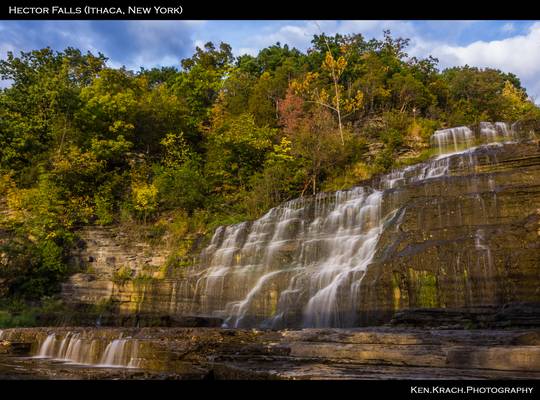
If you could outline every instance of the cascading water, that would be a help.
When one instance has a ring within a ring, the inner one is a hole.
[[[56,336],[53,332],[53,334],[48,335],[40,347],[40,348],[36,357],[37,358],[48,358],[53,357],[55,345],[56,343]]]
[[[514,130],[505,123],[482,123],[477,131],[464,127],[436,131],[430,139],[439,156],[426,162],[394,171],[374,181],[373,187],[359,187],[333,193],[321,193],[316,196],[292,200],[272,209],[258,220],[220,228],[216,230],[209,246],[202,252],[200,262],[207,267],[196,284],[195,295],[199,300],[197,312],[225,317],[225,327],[260,326],[278,328],[290,326],[319,327],[339,327],[354,326],[358,319],[358,311],[363,277],[376,252],[379,239],[385,228],[398,214],[403,202],[399,197],[395,198],[396,190],[406,185],[451,175],[455,171],[474,174],[478,164],[477,150],[491,146],[500,146],[499,142],[517,139]],[[482,238],[478,235],[477,248],[484,253],[488,264],[491,256]]]
[[[341,203],[323,220],[322,225],[327,232],[333,231],[335,234],[322,238],[320,225],[316,224],[308,235],[308,247],[315,243],[321,241],[323,246],[327,248],[327,256],[320,259],[307,267],[313,270],[309,278],[309,294],[310,298],[304,310],[304,326],[342,326],[354,323],[354,303],[365,269],[373,257],[378,239],[382,231],[381,208],[382,192],[375,191],[365,196],[354,196],[349,200]]]
[[[474,133],[470,128],[463,126],[464,127],[459,127],[441,130],[436,131],[432,136],[431,139],[432,144],[436,144],[439,150],[439,154],[443,154],[452,149],[457,153],[461,147],[461,149],[471,147],[474,143]]]
[[[138,341],[133,339],[116,339],[105,342],[101,339],[86,337],[80,333],[67,332],[62,338],[54,333],[47,336],[41,345],[35,358],[45,358],[68,363],[104,367],[112,367],[137,368],[137,361],[139,345]]]
[[[490,122],[480,122],[480,135],[484,142],[490,143],[491,142],[496,142],[502,140],[511,140],[515,137],[515,133],[513,127],[505,123],[501,122],[492,123]]]
[[[138,340],[119,339],[115,339],[107,345],[100,362],[99,366],[106,367],[125,367],[132,368],[137,367],[138,347]]]
[[[271,210],[264,216],[251,224],[245,223],[218,229],[202,257],[208,260],[210,267],[198,283],[203,306],[213,307],[205,298],[220,299],[226,285],[236,285],[238,292],[243,292],[239,300],[227,302],[222,313],[226,318],[226,326],[237,327],[252,324],[253,315],[264,302],[272,302],[275,309],[275,317],[263,322],[272,325],[278,324],[287,311],[289,303],[305,302],[305,311],[301,317],[305,326],[345,326],[351,318],[356,289],[366,267],[374,253],[378,237],[382,229],[381,203],[382,191],[359,187],[351,190],[317,195],[314,202],[301,199],[291,201]],[[288,288],[290,282],[297,282]]]

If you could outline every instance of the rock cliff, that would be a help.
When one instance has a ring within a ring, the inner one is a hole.
[[[222,318],[228,327],[341,327],[387,323],[402,310],[430,309],[469,314],[448,323],[489,325],[503,320],[495,318],[505,304],[522,302],[530,304],[540,303],[540,147],[532,127],[484,123],[474,127],[462,127],[436,132],[433,137],[435,156],[426,162],[398,170],[349,190],[293,200],[271,210],[260,219],[218,229],[195,265],[173,274],[151,275],[151,279],[128,280],[114,283],[113,272],[120,265],[128,266],[136,273],[146,267],[163,265],[167,254],[165,248],[132,242],[121,246],[121,238],[95,229],[86,229],[81,236],[86,244],[74,257],[81,265],[94,266],[88,272],[73,276],[63,289],[64,297],[71,302],[92,303],[105,299],[115,299],[122,311],[176,315],[201,315]],[[416,319],[402,316],[401,323]],[[513,321],[505,314],[509,325]]]

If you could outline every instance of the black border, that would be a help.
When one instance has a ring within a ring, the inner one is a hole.
[[[275,400],[287,397],[303,400],[317,397],[332,400],[339,399],[383,399],[387,398],[400,399],[445,399],[449,398],[462,399],[476,398],[489,400],[506,399],[537,399],[540,388],[540,380],[486,381],[416,380],[412,381],[402,380],[336,381],[146,381],[142,380],[132,381],[95,381],[91,380],[81,381],[35,381],[13,380],[11,381],[0,381],[3,395],[14,393],[14,397],[6,395],[5,398],[26,398],[35,394],[41,398],[67,399],[80,398],[132,399],[136,398],[149,399],[202,399],[209,398],[260,399],[267,398]],[[411,393],[411,387],[429,387],[439,386],[455,388],[471,386],[476,387],[532,387],[532,392],[528,394],[441,394]]]
[[[456,20],[486,19],[515,20],[531,20],[540,19],[540,7],[531,0],[527,1],[521,0],[509,2],[452,0],[443,2],[431,0],[344,0],[340,1],[330,0],[271,0],[263,1],[257,0],[143,0],[122,1],[89,0],[85,1],[49,0],[7,0],[0,5],[0,19],[11,20],[83,20],[87,19],[98,20],[136,20],[141,19],[164,20],[201,20],[205,19],[222,20],[313,20],[356,19],[373,20],[377,19]],[[153,10],[148,14],[126,15],[110,14],[106,15],[84,14],[74,15],[14,14],[9,12],[9,7],[49,7],[56,6],[77,8],[87,6],[94,7],[121,7],[125,9],[129,6],[149,7],[158,6],[182,6],[181,15],[169,14],[159,14]]]

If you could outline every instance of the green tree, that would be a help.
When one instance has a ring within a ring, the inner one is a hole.
[[[211,42],[204,44],[204,49],[197,47],[194,55],[190,58],[182,60],[181,64],[183,69],[172,86],[175,93],[179,96],[185,99],[189,110],[188,119],[188,124],[190,128],[189,136],[197,137],[198,131],[201,124],[205,125],[209,122],[210,110],[220,91],[223,84],[223,80],[230,71],[233,60],[232,51],[230,45],[222,42],[218,48]]]

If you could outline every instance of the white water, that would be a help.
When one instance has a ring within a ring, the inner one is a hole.
[[[54,348],[56,341],[56,336],[55,334],[51,334],[47,336],[47,337],[40,347],[40,348],[36,357],[37,358],[49,358],[53,356],[54,352]]]
[[[53,333],[47,336],[41,345],[35,358],[47,358],[72,364],[89,365],[101,367],[112,367],[137,368],[137,361],[139,344],[137,340],[129,339],[116,339],[108,342],[104,351],[100,350],[104,347],[104,341],[101,339],[82,337],[81,333],[76,333],[68,332],[65,336],[59,337]]]
[[[137,367],[138,347],[138,343],[136,340],[120,339],[115,339],[107,345],[100,362],[99,366],[104,367],[122,367],[135,368]]]
[[[201,264],[208,266],[196,285],[196,296],[200,297],[201,313],[211,313],[225,318],[225,327],[237,327],[259,325],[265,327],[301,326],[308,327],[334,327],[353,326],[357,323],[361,284],[366,270],[376,254],[377,245],[387,223],[395,217],[402,205],[399,198],[393,200],[394,190],[409,184],[450,175],[454,171],[461,173],[475,173],[478,163],[476,150],[480,147],[500,146],[501,141],[515,140],[516,136],[512,128],[504,123],[482,123],[476,133],[467,126],[436,131],[430,140],[439,155],[427,162],[400,169],[381,177],[375,187],[359,187],[333,193],[321,193],[313,197],[292,200],[272,209],[259,220],[217,228],[210,244],[201,254]],[[491,254],[482,239],[477,239],[477,248],[484,253],[487,265],[491,265]],[[386,198],[393,201],[386,206],[383,216],[383,205]]]
[[[354,301],[365,270],[374,255],[377,242],[382,231],[381,208],[382,192],[375,191],[366,197],[360,196],[342,204],[330,213],[325,222],[336,234],[325,239],[329,249],[328,256],[324,257],[315,264],[314,270],[309,279],[311,296],[304,310],[304,326],[308,327],[313,326],[321,327],[342,326],[347,324],[347,318],[354,318]],[[315,232],[310,232],[311,237],[317,237],[319,233],[315,227]],[[349,291],[344,295],[339,295],[342,290]]]
[[[476,250],[480,253],[480,257],[478,257],[478,261],[483,267],[479,270],[483,270],[485,275],[489,275],[492,271],[494,267],[492,254],[491,249],[487,243],[486,244],[485,234],[484,230],[478,229],[475,236],[475,244]]]
[[[488,143],[503,140],[513,140],[515,137],[515,133],[512,127],[505,123],[501,122],[492,123],[490,122],[480,122],[480,135],[483,140]]]
[[[436,144],[439,150],[439,155],[448,152],[448,149],[453,149],[456,153],[461,148],[465,147],[466,148],[471,147],[474,143],[474,135],[472,130],[467,127],[463,126],[459,127],[435,131],[431,139],[432,144]]]

